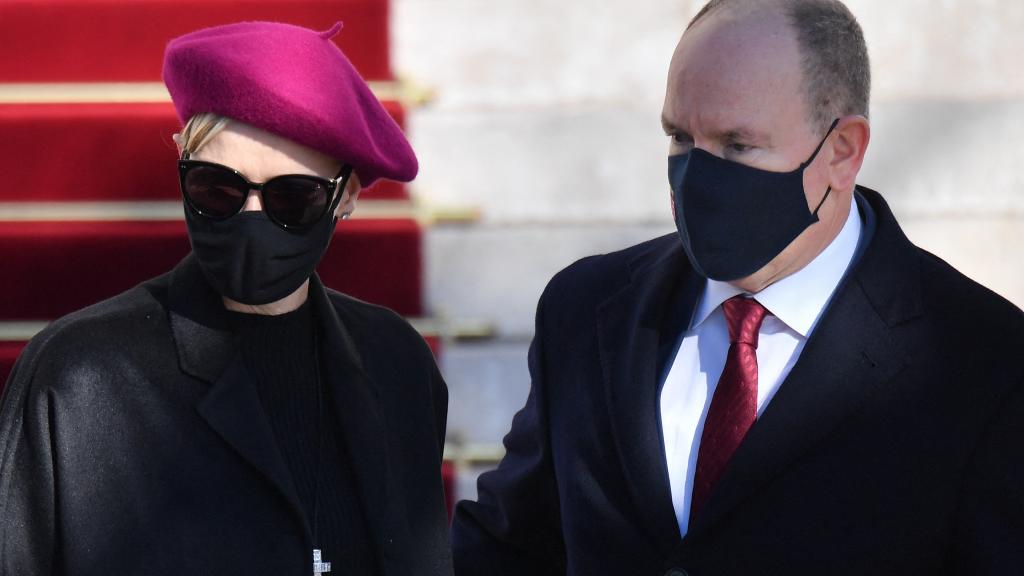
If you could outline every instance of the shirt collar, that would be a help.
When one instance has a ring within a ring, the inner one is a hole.
[[[851,202],[850,214],[838,236],[811,262],[800,270],[774,283],[753,296],[775,316],[793,330],[805,338],[809,335],[833,293],[845,274],[856,252],[862,226],[861,216],[855,202]],[[695,328],[703,322],[725,301],[745,292],[729,283],[708,279],[699,304],[694,314],[690,328]]]

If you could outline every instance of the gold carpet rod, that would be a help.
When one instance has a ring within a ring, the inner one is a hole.
[[[170,102],[170,95],[162,82],[113,82],[109,83],[0,83],[0,104],[49,103],[149,103]],[[430,90],[419,87],[410,82],[398,81],[369,81],[369,86],[380,101],[399,101],[408,106],[420,106],[432,100],[434,96]]]

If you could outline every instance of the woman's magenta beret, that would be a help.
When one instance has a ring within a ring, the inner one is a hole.
[[[170,40],[165,52],[163,76],[179,117],[183,123],[198,113],[209,112],[247,123],[312,148],[353,166],[365,188],[380,178],[409,182],[417,175],[417,159],[405,136],[343,53],[331,39],[342,29],[340,21],[327,31],[318,32],[294,25],[268,22],[244,22],[199,30]]]

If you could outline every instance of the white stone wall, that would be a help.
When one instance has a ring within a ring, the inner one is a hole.
[[[434,312],[494,321],[501,337],[488,367],[487,347],[453,348],[445,365],[452,388],[454,431],[470,439],[492,441],[525,395],[525,343],[531,335],[535,302],[549,276],[580,256],[617,249],[672,230],[666,176],[667,139],[661,134],[660,113],[669,59],[684,25],[704,2],[681,0],[393,0],[395,68],[404,77],[436,91],[436,101],[410,113],[410,130],[423,167],[413,191],[427,203],[476,206],[483,216],[475,225],[437,227],[428,233],[427,297]],[[1019,136],[1024,117],[1024,1],[1005,0],[849,0],[848,5],[863,24],[874,66],[873,138],[860,182],[884,193],[912,240],[1024,307],[1024,140]],[[483,425],[463,413],[492,415],[500,424]]]

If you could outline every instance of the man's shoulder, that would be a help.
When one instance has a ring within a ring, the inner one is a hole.
[[[1024,315],[1019,308],[991,290],[971,279],[937,256],[915,245],[907,238],[881,194],[869,189],[859,188],[873,211],[873,219],[877,222],[873,238],[863,260],[871,261],[870,270],[862,280],[878,306],[885,310],[921,311],[934,327],[933,334],[951,343],[963,337],[972,338],[973,342],[964,343],[982,345],[978,335],[992,333],[1015,334],[1018,339],[1024,332]]]
[[[939,257],[918,247],[921,265],[921,277],[926,309],[933,318],[951,328],[959,327],[963,331],[975,334],[997,334],[1004,337],[1024,338],[1024,312],[1004,297],[970,278]]]
[[[639,270],[656,263],[670,253],[682,249],[677,233],[671,233],[613,252],[589,256],[576,261],[560,271],[552,278],[545,289],[544,298],[550,300],[572,299],[576,301],[601,301],[613,295],[629,284],[634,276]]]

